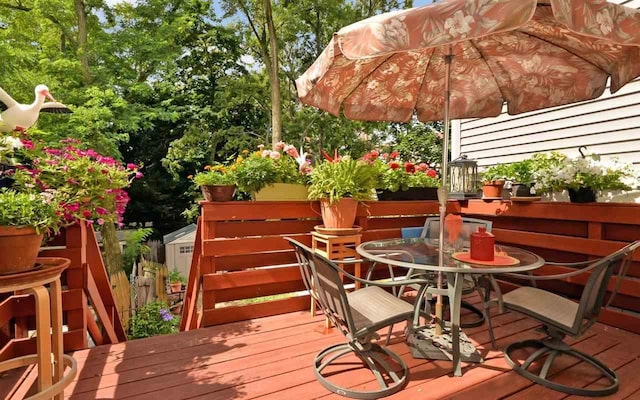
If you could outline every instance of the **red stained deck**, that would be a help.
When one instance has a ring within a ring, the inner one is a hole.
[[[315,379],[311,365],[314,357],[322,348],[344,340],[336,329],[325,332],[322,317],[311,317],[305,311],[276,316],[229,324],[170,335],[81,350],[73,354],[79,365],[78,379],[64,393],[73,400],[125,398],[146,399],[295,399],[340,398],[324,389]],[[450,362],[413,359],[401,337],[393,337],[391,348],[401,355],[410,368],[410,382],[404,390],[389,398],[398,399],[540,399],[562,399],[568,396],[534,385],[510,370],[500,352],[491,349],[486,325],[466,331],[487,359],[483,364],[467,365],[461,378],[452,378]],[[618,372],[621,382],[619,393],[608,398],[625,399],[640,399],[640,335],[597,324],[576,343],[577,348],[596,356]],[[499,348],[511,342],[541,335],[534,330],[536,323],[517,314],[509,313],[495,317],[495,331]],[[584,386],[597,385],[596,377],[583,375],[580,364],[571,365],[564,361],[554,372],[560,380],[578,382]],[[340,374],[340,380],[364,388],[368,377],[363,373]],[[402,333],[402,327],[396,326],[394,336]]]

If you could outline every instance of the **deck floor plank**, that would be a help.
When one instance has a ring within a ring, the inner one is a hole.
[[[310,317],[306,311],[201,329],[183,333],[96,347],[74,353],[79,365],[78,377],[65,392],[66,398],[75,400],[96,399],[256,399],[334,399],[343,398],[324,389],[315,379],[312,362],[316,354],[328,345],[345,341],[336,329],[325,330],[322,316]],[[463,378],[454,378],[451,374],[451,362],[413,359],[402,337],[403,327],[401,323],[395,327],[390,347],[401,356],[410,368],[410,380],[406,389],[388,398],[393,399],[503,399],[514,400],[562,399],[568,396],[535,385],[513,372],[506,363],[499,349],[512,342],[543,335],[535,330],[539,323],[515,313],[507,313],[493,316],[494,328],[499,350],[492,350],[486,325],[465,330],[485,358],[482,364],[463,363]],[[622,383],[620,391],[610,399],[640,398],[640,336],[603,325],[597,324],[579,340],[574,341],[577,348],[597,357],[618,371]],[[552,373],[561,381],[579,382],[581,386],[598,387],[597,376],[585,375],[584,364],[560,359]],[[362,389],[372,389],[375,385],[372,376],[359,369],[335,375],[336,382]]]

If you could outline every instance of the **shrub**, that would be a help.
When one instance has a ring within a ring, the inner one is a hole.
[[[155,302],[144,305],[136,312],[131,321],[130,334],[130,338],[142,338],[166,334],[174,333],[178,332],[179,318],[172,314],[166,304],[159,302]]]

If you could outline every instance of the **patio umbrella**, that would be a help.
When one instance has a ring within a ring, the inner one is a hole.
[[[378,15],[342,28],[333,38],[312,66],[296,80],[298,94],[302,102],[338,115],[342,109],[346,118],[358,120],[407,122],[415,115],[419,121],[444,120],[443,158],[441,172],[443,186],[439,189],[440,227],[444,226],[447,195],[447,163],[450,119],[492,117],[499,115],[505,104],[509,115],[600,97],[610,77],[610,89],[612,93],[640,75],[640,11],[599,0],[446,0],[435,4]],[[443,265],[443,230],[441,228],[439,264]]]

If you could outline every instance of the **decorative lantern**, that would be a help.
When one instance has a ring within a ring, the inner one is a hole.
[[[467,159],[467,155],[461,155],[460,157],[452,161],[448,164],[449,186],[449,199],[465,200],[471,198],[480,198],[481,196],[478,190],[478,182],[479,180],[477,168],[477,162],[472,160]]]

